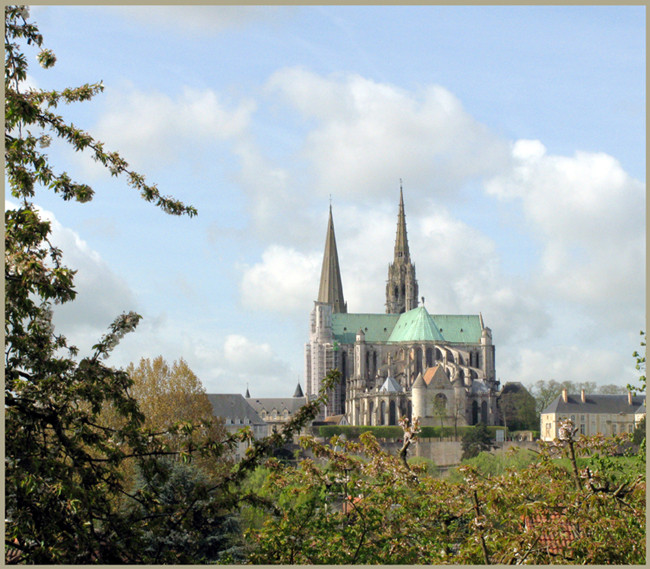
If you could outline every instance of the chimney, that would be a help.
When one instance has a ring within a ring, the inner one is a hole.
[[[632,398],[632,394],[630,390],[627,391],[628,399],[628,404],[631,405],[633,404]]]
[[[581,401],[583,404],[586,403],[586,398],[584,389],[581,389]]]
[[[567,403],[568,401],[568,395],[567,390],[568,389],[564,388],[562,390],[562,399],[564,403]]]

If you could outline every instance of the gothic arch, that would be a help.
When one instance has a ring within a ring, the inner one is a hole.
[[[427,347],[429,348],[426,348],[426,368],[431,367],[433,366],[434,358],[434,351],[431,347]]]
[[[483,401],[481,405],[481,422],[486,425],[488,424],[488,406],[486,401]]]
[[[379,425],[383,425],[385,424],[386,412],[386,404],[384,400],[382,400],[379,406],[379,419],[378,423]]]
[[[389,403],[388,422],[389,425],[396,425],[397,423],[397,416],[395,400],[391,400]]]

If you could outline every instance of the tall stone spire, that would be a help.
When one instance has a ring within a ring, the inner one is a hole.
[[[390,314],[397,314],[405,312],[418,306],[418,285],[415,275],[415,266],[411,262],[408,244],[402,186],[400,181],[400,198],[393,264],[389,265],[386,289],[386,312]]]
[[[326,303],[332,305],[333,309],[333,313],[347,313],[347,307],[344,300],[340,270],[333,223],[332,209],[330,204],[329,217],[323,261],[318,298],[318,302]]]
[[[400,182],[400,199],[398,215],[398,220],[396,238],[394,252],[394,262],[397,263],[402,260],[410,263],[410,259],[408,243],[404,208],[403,193],[402,186]]]

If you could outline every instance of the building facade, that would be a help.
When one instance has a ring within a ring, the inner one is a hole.
[[[498,424],[497,401],[499,385],[495,373],[495,351],[490,328],[485,326],[481,314],[473,315],[430,314],[418,300],[419,289],[414,265],[409,252],[403,194],[401,187],[393,262],[389,264],[386,286],[385,313],[349,313],[344,297],[335,238],[331,206],[329,217],[318,298],[310,315],[309,341],[305,349],[305,383],[307,396],[317,395],[322,378],[333,368],[341,371],[341,381],[330,393],[326,416],[344,414],[348,423],[355,425],[394,425],[403,417],[419,417],[422,424],[453,426],[473,425],[480,422],[490,425]]]
[[[560,395],[545,409],[540,413],[540,436],[543,441],[551,441],[557,438],[560,422],[570,418],[578,430],[577,434],[589,436],[600,434],[608,436],[624,433],[632,433],[646,413],[645,402],[645,396],[634,396],[630,393],[618,395],[585,394],[584,390],[579,394],[569,394],[565,388]]]

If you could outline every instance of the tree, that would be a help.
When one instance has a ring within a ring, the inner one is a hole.
[[[5,211],[5,349],[6,505],[7,511],[6,542],[14,558],[34,563],[68,562],[84,563],[99,559],[112,563],[132,558],[129,550],[137,533],[129,530],[128,521],[115,511],[122,493],[121,474],[115,466],[126,458],[125,444],[131,455],[145,458],[155,451],[140,430],[143,418],[134,399],[128,393],[130,380],[124,371],[114,370],[103,363],[123,335],[133,330],[141,317],[131,312],[118,317],[88,357],[76,361],[77,349],[53,331],[51,304],[72,301],[76,295],[73,284],[74,271],[61,264],[61,251],[49,242],[50,224],[42,219],[32,201],[37,189],[50,189],[66,200],[90,201],[94,193],[89,186],[73,181],[67,173],[55,173],[42,150],[54,136],[69,142],[76,150],[89,150],[93,158],[108,167],[113,175],[125,175],[129,184],[167,213],[195,215],[197,210],[174,199],[161,196],[156,187],[149,185],[116,153],[105,152],[103,145],[53,112],[57,105],[89,100],[103,89],[100,83],[57,92],[23,88],[28,69],[23,47],[42,47],[43,39],[36,25],[29,21],[28,7],[6,6],[5,13],[5,172],[12,196],[19,202],[17,209]],[[124,421],[124,427],[107,430],[97,423],[100,411],[109,402]],[[39,49],[38,60],[45,69],[54,66],[56,56],[48,49]]]
[[[463,460],[477,456],[480,452],[492,450],[492,438],[486,426],[480,422],[476,426],[462,436],[461,445],[463,451],[462,456]]]
[[[460,468],[460,482],[431,478],[422,468],[406,466],[398,457],[384,452],[370,433],[363,434],[358,443],[334,438],[326,445],[309,438],[302,440],[315,458],[303,460],[296,469],[272,461],[262,491],[281,507],[269,512],[265,525],[249,528],[245,534],[251,550],[247,560],[259,564],[397,564],[406,565],[473,564],[634,564],[645,563],[645,468],[639,460],[634,467],[621,472],[613,456],[629,435],[621,435],[614,441],[600,437],[575,439],[572,429],[562,441],[541,447],[535,461],[528,456],[512,457],[513,464],[498,474],[482,473],[468,464]],[[577,476],[573,464],[590,456],[589,467],[578,466]]]
[[[433,401],[433,413],[434,417],[438,417],[440,421],[441,433],[441,437],[443,436],[444,426],[444,422],[447,417],[447,399],[445,395],[441,393],[439,393],[434,396]]]
[[[639,373],[639,381],[642,385],[639,387],[635,387],[628,384],[627,388],[631,391],[636,392],[636,391],[645,392],[646,386],[646,378],[645,374],[646,366],[646,355],[635,350],[633,356],[636,362],[635,367]],[[640,344],[642,348],[646,348],[646,333],[642,330],[640,334],[642,338]]]
[[[133,382],[131,392],[138,402],[141,410],[145,417],[145,425],[157,429],[165,428],[173,421],[189,421],[198,422],[212,419],[212,408],[201,382],[182,358],[169,366],[161,355],[151,360],[147,358],[142,358],[137,366],[132,363],[127,366],[126,370]]]
[[[504,424],[510,431],[527,430],[539,430],[539,416],[536,411],[536,400],[521,383],[506,383],[499,396],[498,403],[498,409]]]
[[[615,384],[608,384],[599,386],[594,382],[587,381],[583,382],[574,382],[566,380],[561,382],[552,379],[550,380],[538,380],[532,387],[530,391],[535,398],[536,402],[536,410],[539,415],[556,397],[560,395],[563,389],[566,389],[568,393],[578,394],[583,390],[588,394],[626,394],[629,387]]]
[[[55,64],[55,55],[42,47],[43,38],[25,6],[5,7],[5,173],[11,193],[19,206],[5,212],[5,492],[6,507],[5,546],[7,561],[33,564],[146,563],[154,559],[146,546],[152,534],[160,536],[169,530],[169,523],[188,524],[207,502],[220,511],[233,513],[246,498],[239,490],[245,476],[317,415],[338,375],[333,371],[323,382],[324,392],[304,406],[280,432],[251,444],[247,457],[210,485],[193,484],[183,503],[163,510],[154,490],[172,479],[173,469],[165,468],[161,458],[167,456],[192,460],[193,456],[222,457],[241,440],[250,439],[250,430],[221,438],[208,437],[199,447],[193,446],[193,433],[202,426],[185,423],[159,433],[147,428],[137,401],[129,391],[134,382],[124,370],[113,369],[104,362],[124,335],[134,330],[141,317],[133,312],[118,317],[88,355],[77,360],[78,350],[53,330],[51,305],[74,300],[74,271],[62,265],[61,251],[50,243],[50,223],[41,218],[32,200],[38,191],[51,190],[66,200],[90,201],[94,191],[86,184],[76,182],[66,173],[56,173],[42,149],[57,136],[78,151],[86,150],[115,176],[121,176],[145,199],[169,214],[195,216],[197,210],[173,198],[162,196],[155,185],[149,185],[118,153],[105,151],[103,144],[53,112],[58,105],[90,100],[104,88],[99,83],[58,91],[24,89],[28,65],[24,49],[39,48],[38,61],[47,69]],[[144,480],[153,483],[132,489],[124,477],[124,465],[134,463]],[[107,407],[118,417],[114,427],[102,423]],[[174,562],[174,551],[167,551],[164,561]]]
[[[158,516],[162,523],[148,528],[143,534],[142,543],[147,552],[150,563],[156,564],[171,561],[177,564],[188,563],[215,563],[225,558],[231,561],[243,561],[240,539],[241,530],[236,512],[223,507],[219,500],[214,500],[208,490],[214,483],[203,470],[193,465],[163,458],[159,463],[159,471],[153,476],[138,476],[138,487],[140,491],[149,493],[156,496],[156,509],[144,508],[139,502],[131,505],[140,515]],[[190,509],[191,515],[178,516],[178,512]],[[188,496],[197,496],[196,500],[188,504]]]

